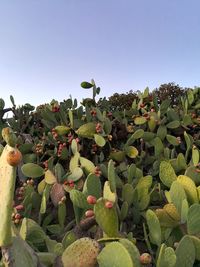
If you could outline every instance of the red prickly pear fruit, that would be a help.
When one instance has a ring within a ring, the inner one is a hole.
[[[96,202],[96,197],[91,195],[90,194],[87,198],[88,205],[89,204],[95,204]]]
[[[113,207],[113,202],[109,201],[106,201],[105,206],[105,207],[109,209]]]
[[[151,263],[152,262],[152,258],[150,254],[148,253],[144,253],[140,255],[140,261],[142,265],[146,265]]]
[[[21,219],[21,215],[18,213],[16,213],[14,218],[17,219]]]
[[[25,207],[21,204],[20,204],[16,206],[15,207],[15,208],[17,211],[25,209],[23,208]]]
[[[20,162],[22,159],[22,155],[20,151],[18,150],[12,150],[14,151],[10,151],[7,156],[7,161],[9,165],[13,166],[17,166]]]
[[[85,216],[88,218],[94,216],[94,211],[92,210],[88,210],[85,212]]]

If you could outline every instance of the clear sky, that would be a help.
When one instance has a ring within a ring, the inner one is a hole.
[[[60,101],[68,98],[70,94],[80,100],[91,95],[89,91],[80,88],[80,83],[84,80],[94,79],[101,88],[101,96],[109,96],[116,92],[120,93],[132,90],[143,90],[147,85],[152,89],[164,83],[173,81],[184,87],[188,86],[192,87],[200,85],[200,0],[57,0],[0,0],[0,95],[6,102],[8,107],[10,103],[8,95],[12,94],[15,98],[18,105],[28,102],[35,105],[47,102],[54,98]]]

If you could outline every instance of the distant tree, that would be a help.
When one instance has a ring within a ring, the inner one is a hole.
[[[138,98],[136,92],[133,92],[132,90],[128,92],[120,94],[116,93],[109,97],[107,101],[104,97],[103,99],[99,99],[98,106],[104,106],[106,105],[111,110],[125,110],[123,109],[129,110],[131,107],[134,100]]]
[[[161,104],[162,101],[166,99],[170,99],[172,105],[179,105],[180,101],[180,97],[184,95],[187,89],[187,88],[184,89],[177,84],[176,84],[173,82],[165,84],[161,84],[159,88],[157,88],[154,90],[153,91],[156,95],[158,99],[158,103]]]

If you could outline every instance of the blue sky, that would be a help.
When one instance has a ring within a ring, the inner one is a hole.
[[[199,14],[200,0],[87,0],[0,0],[0,95],[6,102],[8,107],[10,103],[8,95],[12,94],[15,98],[18,105],[28,102],[35,105],[47,102],[54,98],[60,101],[68,98],[70,94],[80,100],[91,95],[89,91],[80,88],[80,83],[84,80],[94,79],[101,88],[101,96],[109,96],[116,92],[120,93],[132,90],[143,90],[147,85],[152,89],[163,83],[174,81],[182,86],[200,86],[200,18]]]

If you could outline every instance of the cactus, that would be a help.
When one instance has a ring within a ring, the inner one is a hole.
[[[194,235],[199,235],[200,233],[200,205],[198,204],[194,204],[191,206],[190,207],[188,211],[187,222],[187,230],[189,234]]]
[[[164,244],[162,244],[159,250],[158,259],[157,257],[156,267],[174,267],[176,263],[176,258],[177,258],[175,253],[173,249],[170,247],[168,247]]]
[[[64,267],[74,267],[72,266],[81,267],[95,267],[97,262],[97,256],[100,250],[99,244],[96,241],[89,238],[82,238],[74,242],[66,248],[62,256],[62,262]]]
[[[81,137],[89,138],[93,138],[95,133],[96,133],[96,127],[95,123],[91,122],[84,124],[81,126],[79,128],[76,133]]]
[[[112,266],[121,267],[140,267],[141,265],[139,261],[139,253],[136,247],[130,241],[121,239],[119,242],[112,242],[105,247],[98,256],[97,258],[99,266],[102,267]],[[110,255],[115,255],[115,257],[110,257]]]
[[[43,168],[36,164],[32,163],[26,163],[28,164],[24,164],[21,169],[23,173],[26,177],[36,178],[41,177],[45,173]]]
[[[91,174],[88,175],[86,180],[85,181],[83,191],[86,195],[92,195],[96,197],[97,199],[101,197],[102,196],[102,192],[101,183],[97,176],[91,173]]]
[[[108,164],[108,179],[110,184],[110,188],[112,192],[115,192],[116,190],[116,181],[115,172],[114,163],[111,159]]]
[[[168,187],[170,187],[173,182],[174,181],[178,178],[177,177],[174,171],[174,170],[169,162],[163,161],[160,164],[160,168],[159,175],[160,179],[163,183],[165,185]]]
[[[192,241],[189,236],[187,236],[187,235],[183,237],[179,243],[177,248],[175,252],[176,254],[177,259],[175,267],[184,266],[189,267],[193,267],[193,266],[195,259],[195,247]]]
[[[195,248],[195,256],[196,260],[198,260],[199,262],[200,258],[200,239],[194,236],[190,236],[192,235],[189,236],[193,243]]]
[[[150,238],[151,242],[159,247],[161,244],[161,231],[160,224],[158,218],[155,213],[151,210],[147,210],[146,215],[147,224],[149,229]]]
[[[1,222],[0,227],[0,247],[4,247],[8,246],[12,244],[11,223],[12,208],[13,202],[16,174],[16,166],[12,166],[8,164],[7,160],[7,156],[9,152],[16,151],[17,149],[12,147],[7,144],[4,149],[2,155],[1,153],[0,162],[0,198],[1,198],[0,205]]]
[[[91,207],[88,203],[86,197],[81,191],[74,189],[70,191],[70,198],[73,204],[78,207],[82,209],[89,209]]]
[[[122,191],[122,198],[124,202],[125,200],[128,204],[130,206],[133,202],[134,189],[133,186],[127,183],[127,184],[124,185]]]
[[[112,237],[117,237],[118,235],[118,229],[119,227],[118,222],[118,218],[117,213],[115,207],[110,208],[106,208],[105,206],[106,200],[102,198],[100,198],[94,206],[94,208],[95,218],[98,224],[106,234],[107,236]]]
[[[103,194],[103,198],[110,201],[114,203],[117,201],[117,194],[115,192],[113,193],[110,188],[110,184],[109,181],[107,181],[104,183]]]
[[[170,215],[165,211],[167,210],[161,209],[157,209],[156,208],[155,213],[159,220],[160,224],[162,227],[173,228],[177,226],[178,226],[179,222],[170,217]]]
[[[181,219],[180,215],[177,210],[174,204],[172,203],[168,203],[170,204],[166,204],[163,208],[172,219],[176,221],[180,221]]]
[[[87,159],[83,157],[80,157],[80,161],[81,167],[85,170],[86,174],[93,173],[95,172],[95,167],[94,163]]]
[[[179,175],[177,178],[177,180],[183,187],[186,193],[188,199],[191,204],[193,203],[197,203],[199,202],[198,200],[198,196],[196,187],[194,182],[188,177],[184,175]]]
[[[182,213],[182,209],[183,205],[182,207],[184,201],[187,201],[187,199],[185,191],[183,186],[178,181],[174,181],[176,182],[173,182],[171,187],[170,190],[170,196],[172,201],[176,208],[179,215],[183,214]]]

